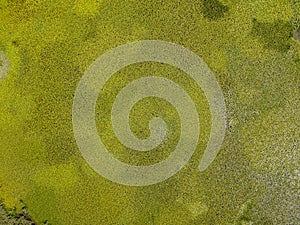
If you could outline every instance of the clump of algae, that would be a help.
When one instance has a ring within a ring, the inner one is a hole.
[[[297,89],[300,67],[300,45],[291,34],[300,18],[294,1],[288,1],[284,5],[275,0],[261,1],[171,1],[63,1],[55,0],[25,1],[3,0],[0,4],[0,48],[11,61],[11,69],[7,77],[0,83],[0,195],[6,205],[19,211],[26,205],[30,214],[39,224],[47,220],[53,224],[245,224],[297,224],[297,190],[299,183],[295,170],[299,160],[295,155],[297,148],[297,133],[296,108],[299,95]],[[213,70],[224,92],[228,110],[228,130],[222,150],[208,170],[200,174],[196,169],[208,136],[210,120],[207,103],[204,94],[194,90],[193,82],[183,73],[171,67],[152,64],[134,65],[121,71],[109,81],[103,91],[107,98],[98,100],[97,107],[99,118],[106,118],[97,122],[100,136],[102,135],[114,154],[122,160],[134,163],[150,164],[160,157],[166,157],[179,136],[177,127],[178,117],[169,104],[155,99],[148,99],[136,106],[131,116],[132,128],[141,138],[147,136],[147,115],[141,121],[139,116],[147,111],[147,107],[153,108],[153,113],[159,114],[162,107],[166,111],[165,118],[173,130],[168,137],[169,142],[153,155],[130,157],[125,147],[123,152],[113,152],[114,146],[120,145],[112,134],[107,112],[116,92],[124,85],[149,71],[173,79],[186,89],[196,102],[197,108],[203,123],[201,141],[191,162],[181,172],[163,183],[147,187],[127,187],[109,182],[94,172],[81,157],[73,137],[71,113],[73,96],[78,82],[85,70],[98,56],[116,46],[141,39],[159,39],[181,44],[198,54]]]

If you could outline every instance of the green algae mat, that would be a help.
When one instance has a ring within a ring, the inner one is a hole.
[[[139,224],[201,225],[300,224],[300,131],[300,88],[300,0],[195,0],[191,1],[165,0],[140,1],[132,0],[0,0],[0,224],[104,225],[115,224],[130,225]]]

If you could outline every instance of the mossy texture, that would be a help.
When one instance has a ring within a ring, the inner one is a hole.
[[[300,24],[300,3],[296,0],[244,0],[196,0],[190,1],[168,0],[137,1],[97,0],[0,0],[0,49],[10,61],[10,70],[7,77],[0,81],[0,196],[7,208],[14,209],[16,214],[25,208],[38,224],[47,222],[54,225],[67,224],[150,224],[222,224],[300,224],[299,191],[300,187],[299,160],[299,114],[300,43],[294,34]],[[154,116],[162,116],[169,127],[166,141],[151,152],[138,152],[126,148],[114,136],[110,119],[111,106],[118,92],[132,80],[149,75],[166,77],[179,84],[192,98],[199,114],[201,131],[199,144],[190,163],[176,175],[159,184],[142,187],[123,186],[105,179],[91,169],[78,150],[72,130],[72,103],[77,84],[88,66],[102,54],[119,45],[146,39],[157,39],[176,43],[184,46],[199,55],[211,68],[224,92],[227,108],[227,131],[223,146],[218,156],[206,171],[200,173],[197,168],[209,137],[211,118],[206,97],[187,74],[171,66],[151,62],[131,65],[121,70],[110,78],[102,90],[96,109],[98,131],[111,154],[122,161],[137,165],[147,165],[155,163],[168,156],[180,138],[180,122],[178,114],[172,105],[160,98],[147,98],[135,105],[130,115],[130,125],[133,132],[139,139],[149,136],[148,122]]]

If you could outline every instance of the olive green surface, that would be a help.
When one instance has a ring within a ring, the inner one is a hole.
[[[173,225],[198,224],[211,225],[222,224],[300,224],[300,196],[299,117],[300,44],[299,40],[300,4],[299,0],[195,0],[191,1],[167,0],[123,0],[0,0],[0,49],[10,61],[10,71],[0,82],[0,197],[6,206],[18,214],[26,207],[28,213],[39,225],[46,222],[54,225],[129,224],[169,224]],[[207,99],[188,75],[171,66],[155,63],[144,63],[131,65],[114,74],[103,89],[97,103],[97,127],[102,140],[114,157],[134,165],[150,165],[168,157],[180,137],[180,121],[177,113],[169,103],[159,98],[146,98],[134,107],[130,116],[130,123],[133,133],[141,139],[149,136],[148,123],[151,118],[158,115],[164,118],[169,128],[166,141],[152,152],[139,152],[125,148],[114,136],[110,119],[111,106],[117,93],[131,81],[150,74],[171,79],[184,88],[194,101],[199,114],[201,133],[199,144],[189,164],[176,175],[161,183],[143,187],[133,187],[120,185],[107,180],[92,170],[82,156],[76,144],[72,129],[72,102],[78,82],[90,64],[102,54],[117,46],[139,40],[163,40],[182,45],[199,55],[208,65],[215,75],[224,93],[227,109],[227,131],[223,146],[215,161],[202,173],[197,168],[209,137],[211,119]],[[0,212],[0,217],[5,217],[4,213]]]

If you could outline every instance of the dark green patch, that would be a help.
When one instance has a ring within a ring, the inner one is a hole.
[[[227,6],[225,6],[217,0],[203,0],[202,12],[204,16],[205,17],[211,20],[216,20],[223,17],[224,15],[229,9]]]
[[[288,42],[291,37],[292,37],[293,27],[290,23],[282,21],[279,20],[274,23],[268,23],[260,22],[255,19],[254,18],[253,23],[252,35],[258,37],[263,43],[266,48],[272,49],[276,50],[280,52],[286,52],[290,49],[290,45]]]

